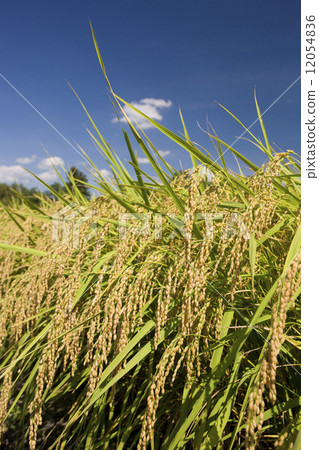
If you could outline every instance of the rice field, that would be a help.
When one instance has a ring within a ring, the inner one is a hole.
[[[18,198],[0,209],[1,232],[0,253],[1,291],[0,302],[0,423],[3,448],[24,449],[164,449],[300,449],[300,158],[294,151],[278,152],[271,146],[256,102],[263,141],[246,129],[252,142],[268,161],[260,168],[211,132],[211,149],[204,150],[190,140],[181,112],[184,135],[179,135],[146,116],[113,92],[93,34],[97,53],[115,109],[125,115],[123,105],[129,106],[190,155],[194,167],[181,173],[165,161],[145,133],[127,118],[130,132],[122,130],[134,172],[134,178],[101,134],[85,109],[94,131],[91,135],[113,174],[113,181],[107,180],[84,151],[101,196],[88,201],[76,186],[64,194],[51,190],[57,201],[42,195],[38,205],[26,198]],[[156,173],[156,178],[144,173],[133,149],[136,145],[142,150]],[[222,154],[226,149],[238,159],[238,175],[228,170]],[[241,167],[249,167],[251,176],[244,176]]]

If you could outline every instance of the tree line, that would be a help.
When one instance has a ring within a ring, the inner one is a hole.
[[[11,203],[13,198],[19,198],[20,195],[30,200],[37,205],[40,201],[40,197],[44,195],[55,201],[56,196],[49,190],[42,192],[36,187],[29,188],[20,183],[14,183],[10,185],[4,183],[0,183],[0,200],[5,206]],[[68,170],[66,185],[72,192],[74,189],[74,184],[86,198],[90,198],[90,193],[89,188],[84,183],[88,181],[85,174],[77,168],[73,166]],[[67,189],[63,183],[55,182],[49,186],[58,193],[63,193],[67,192]],[[74,182],[70,181],[74,179]]]

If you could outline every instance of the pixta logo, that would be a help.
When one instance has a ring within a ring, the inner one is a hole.
[[[163,223],[164,215],[157,213],[153,214],[149,213],[120,213],[118,230],[119,234],[119,239],[124,239],[128,232],[140,236],[152,236],[156,240],[163,238]],[[165,216],[173,226],[174,230],[169,234],[168,239],[173,239],[180,235],[189,241],[192,237],[190,231],[194,222],[205,222],[206,236],[204,237],[208,240],[212,240],[214,235],[213,230],[215,221],[221,221],[224,217],[223,213],[186,213],[181,217],[175,214],[169,214]],[[246,240],[250,239],[250,235],[239,213],[232,213],[229,218],[222,233],[222,239],[228,239],[234,235],[239,235]],[[186,226],[191,223],[190,227]]]
[[[89,231],[81,238],[87,241],[91,240],[96,234],[97,224],[91,220],[95,215],[97,211],[72,203],[71,203],[59,211],[53,218],[52,229],[52,237],[53,241],[58,241],[68,245],[72,245],[72,247],[78,249],[80,245],[81,228],[85,222],[91,221]]]

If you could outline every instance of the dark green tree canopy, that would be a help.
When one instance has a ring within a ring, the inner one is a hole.
[[[4,183],[0,183],[0,201],[5,205],[9,205],[13,197],[18,198],[18,197],[15,193],[17,192],[27,199],[31,200],[33,203],[38,204],[39,202],[38,196],[41,194],[39,190],[36,187],[28,188],[22,184],[14,183],[11,185]]]
[[[90,198],[90,194],[89,189],[85,184],[88,180],[86,175],[77,168],[73,166],[69,169],[68,173],[68,177],[69,181],[65,184],[69,187],[71,191],[74,191],[74,184],[79,190],[86,198]]]

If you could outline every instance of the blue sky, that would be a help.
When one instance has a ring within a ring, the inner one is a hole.
[[[294,0],[268,1],[203,1],[175,0],[155,2],[150,0],[104,1],[11,1],[3,0],[1,7],[0,52],[0,72],[75,148],[77,143],[85,150],[100,169],[109,169],[92,142],[86,130],[91,128],[89,121],[67,82],[72,84],[106,139],[124,161],[129,159],[120,125],[114,122],[114,110],[108,98],[105,81],[95,53],[89,25],[90,17],[111,84],[115,92],[127,101],[136,103],[167,127],[176,132],[182,131],[178,110],[181,107],[191,139],[214,153],[213,145],[197,124],[206,129],[207,116],[220,138],[230,144],[244,131],[216,102],[223,104],[248,127],[257,117],[254,101],[255,86],[261,111],[265,111],[300,75],[300,3]],[[25,167],[44,178],[49,183],[54,182],[54,174],[43,147],[57,163],[62,162],[65,167],[75,165],[83,170],[83,158],[60,137],[4,79],[0,76],[0,182],[12,183],[15,179],[29,186],[38,184],[20,167]],[[300,154],[300,79],[264,116],[264,122],[271,142],[283,150],[292,149]],[[145,132],[174,167],[190,168],[190,160],[184,151],[162,136],[154,128],[146,128]],[[242,140],[233,146],[259,165],[265,160],[264,155],[255,147]],[[237,170],[237,164],[228,151],[225,156],[230,169]],[[152,173],[141,152],[135,147],[140,157],[143,170]],[[263,137],[258,122],[250,129],[256,136]]]

